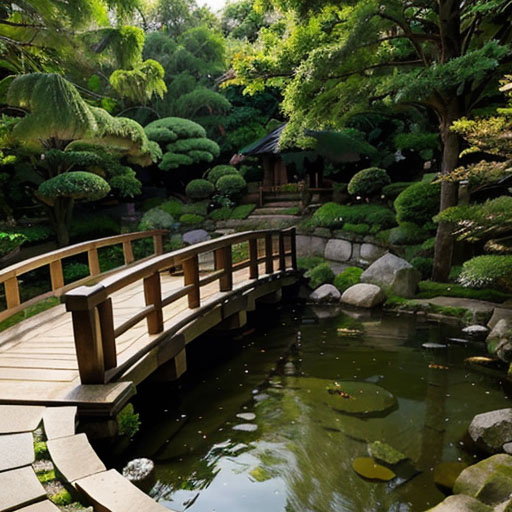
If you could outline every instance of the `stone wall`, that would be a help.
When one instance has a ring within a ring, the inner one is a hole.
[[[388,249],[377,242],[371,237],[359,237],[355,236],[351,238],[345,233],[336,232],[332,234],[327,230],[321,229],[309,234],[297,233],[297,252],[298,256],[319,256],[331,261],[365,267],[368,266],[386,253]]]

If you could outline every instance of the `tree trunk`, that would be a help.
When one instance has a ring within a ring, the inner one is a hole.
[[[69,245],[70,238],[69,235],[69,226],[74,204],[74,200],[67,198],[57,198],[54,205],[49,210],[51,220],[57,240],[58,247],[63,247]]]
[[[452,123],[460,117],[459,101],[456,97],[450,106],[449,112],[445,119],[441,125],[441,135],[443,146],[442,166],[441,173],[444,175],[450,173],[457,167],[460,148],[460,143],[459,136],[450,130]],[[453,243],[452,228],[451,224],[444,222],[440,222],[437,231],[435,245],[432,279],[436,281],[445,282],[448,280],[451,267],[453,251]],[[457,205],[457,184],[451,182],[443,181],[441,187],[441,192],[440,211],[453,206]]]

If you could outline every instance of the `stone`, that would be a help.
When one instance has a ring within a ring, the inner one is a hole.
[[[305,235],[296,235],[296,244],[297,252],[298,256],[318,256],[323,257],[327,243],[327,239],[322,237]]]
[[[326,245],[324,255],[325,259],[340,262],[345,262],[350,260],[352,255],[352,245],[350,241],[339,239],[329,239]]]
[[[450,496],[440,503],[426,512],[492,512],[492,508],[469,496],[463,495],[453,495],[455,496]]]
[[[465,494],[471,496],[476,496],[476,495],[487,479],[489,475],[493,472],[500,466],[504,466],[512,468],[512,456],[505,454],[497,454],[468,467],[461,472],[454,484],[453,491],[456,494]]]
[[[507,320],[508,322],[512,324],[512,308],[505,308],[495,307],[493,310],[492,315],[488,321],[487,326],[492,330],[498,322],[503,319]]]
[[[28,506],[18,510],[17,512],[60,512],[59,508],[49,500],[45,500]],[[87,512],[84,508],[82,512]]]
[[[94,506],[95,510],[101,511],[118,512],[136,512],[140,511],[149,512],[169,512],[169,509],[162,506],[133,485],[114,469],[87,477],[76,482],[76,486],[88,499]]]
[[[361,276],[361,283],[367,283],[380,286],[386,293],[396,295],[403,297],[413,297],[416,291],[418,284],[421,279],[421,273],[412,267],[412,265],[405,260],[390,253],[387,253],[369,266]]]
[[[387,444],[380,441],[375,441],[368,446],[369,455],[378,461],[381,461],[387,464],[392,465],[398,464],[401,460],[402,461],[408,457],[391,446]]]
[[[512,454],[512,442],[507,442],[509,443],[505,443],[502,447],[503,451],[508,454]]]
[[[339,302],[341,295],[338,289],[334,286],[330,284],[324,284],[319,287],[310,294],[309,300],[316,303],[335,302]]]
[[[360,245],[359,260],[365,264],[370,264],[377,260],[381,257],[387,253],[387,249],[370,243],[364,243]]]
[[[493,508],[493,512],[511,512],[512,510],[512,499],[508,499]]]
[[[209,240],[211,238],[209,234],[206,230],[201,229],[192,230],[184,233],[182,238],[184,243],[189,244],[187,245],[192,245]]]
[[[256,418],[256,414],[254,413],[240,413],[236,414],[236,417],[245,421],[254,421]]]
[[[492,506],[498,505],[510,497],[512,493],[512,468],[508,467],[498,467],[498,470],[490,474],[478,492],[475,497],[485,504]]]
[[[490,454],[501,452],[503,444],[512,441],[512,408],[506,408],[504,409],[496,410],[476,415],[471,422],[468,431],[471,438],[480,449]]]
[[[427,349],[443,349],[447,348],[447,345],[446,344],[442,344],[431,342],[427,342],[422,344],[422,348]]]
[[[146,493],[150,491],[156,482],[155,464],[150,459],[144,458],[139,458],[131,461],[123,468],[123,476],[126,478],[137,487]]]
[[[35,459],[33,440],[32,434],[27,432],[28,433],[24,433],[5,435],[0,435],[0,471],[3,471],[29,465],[33,463]]]
[[[489,353],[498,357],[502,361],[507,363],[512,361],[512,331],[510,321],[503,318],[497,322],[487,337],[486,342],[487,348]]]
[[[374,480],[387,481],[391,480],[396,476],[394,472],[384,466],[376,463],[372,458],[368,457],[358,457],[353,461],[352,466],[354,471],[361,476],[367,479]]]
[[[489,331],[489,330],[486,326],[475,324],[477,325],[471,325],[466,327],[462,329],[462,332],[469,335],[470,336],[480,338],[478,337],[485,336]]]
[[[71,482],[102,471],[106,469],[103,463],[92,448],[85,434],[78,434],[72,436],[50,440],[47,443],[48,449],[53,462],[57,469],[65,477],[67,481]]]
[[[10,433],[29,432],[35,430],[41,421],[43,413],[45,409],[43,406],[23,406],[17,405],[13,406],[9,405],[0,405],[0,434]]]
[[[255,432],[258,428],[259,427],[255,424],[251,423],[245,423],[241,424],[235,425],[231,428],[236,431],[251,432]]]
[[[460,474],[468,465],[462,462],[442,462],[435,467],[434,472],[434,481],[437,486],[443,491],[451,492],[455,483],[455,482]]]
[[[47,439],[54,439],[62,437],[72,436],[75,432],[75,427],[77,407],[73,406],[67,407],[50,407],[46,408],[43,414],[43,421],[45,432]]]
[[[379,286],[372,284],[367,284],[359,283],[345,290],[341,298],[342,302],[356,307],[371,308],[382,304],[385,300],[385,295]]]
[[[14,510],[41,500],[46,497],[46,492],[30,466],[0,473],[0,512],[9,511]]]

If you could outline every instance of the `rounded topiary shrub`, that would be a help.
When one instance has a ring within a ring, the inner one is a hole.
[[[338,290],[343,293],[347,289],[354,285],[359,283],[361,275],[364,271],[360,268],[356,267],[348,267],[345,271],[335,276],[333,284]]]
[[[227,175],[218,179],[216,183],[216,188],[219,194],[226,196],[231,198],[240,196],[246,190],[247,184],[243,177],[239,175]]]
[[[175,222],[173,216],[168,213],[160,208],[156,207],[146,212],[143,216],[139,224],[138,229],[142,231],[145,231],[157,229],[171,229]]]
[[[305,277],[309,279],[309,284],[311,288],[315,289],[324,284],[333,282],[335,275],[328,263],[321,263],[305,273]]]
[[[439,212],[441,185],[422,182],[418,182],[410,186],[400,193],[394,202],[394,206],[397,213],[397,219],[399,223],[406,222],[411,222],[421,226],[426,223],[432,221],[432,217]]]
[[[390,230],[388,238],[389,243],[396,245],[407,245],[421,243],[430,235],[422,227],[410,222],[404,222],[397,227]]]
[[[358,196],[367,197],[379,193],[385,185],[390,184],[390,178],[385,170],[376,167],[372,167],[360,171],[355,174],[350,181],[347,189],[349,194]]]
[[[55,199],[60,197],[92,201],[101,199],[107,195],[110,191],[110,186],[103,178],[90,172],[80,171],[74,171],[61,174],[41,183],[38,188],[38,194],[44,198]]]
[[[236,168],[230,165],[217,165],[210,170],[207,176],[208,181],[215,185],[220,178],[227,175],[240,175]]]
[[[186,187],[185,191],[187,196],[193,199],[199,200],[208,198],[214,193],[215,189],[213,184],[208,181],[204,179],[196,179],[189,182]]]
[[[188,226],[192,226],[200,224],[204,221],[204,217],[201,216],[196,214],[190,213],[186,213],[181,216],[179,220],[183,225]]]

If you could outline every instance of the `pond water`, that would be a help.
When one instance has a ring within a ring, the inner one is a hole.
[[[457,327],[380,313],[372,314],[286,306],[280,311],[275,308],[261,311],[252,320],[255,331],[238,339],[210,335],[194,342],[187,347],[189,370],[178,383],[141,388],[136,405],[142,420],[141,430],[116,463],[120,467],[129,459],[141,456],[152,458],[157,466],[158,485],[153,491],[158,502],[176,511],[207,512],[328,512],[424,511],[444,498],[433,482],[433,468],[442,461],[473,461],[473,456],[464,451],[461,439],[474,414],[510,405],[497,379],[468,369],[463,362],[466,357],[485,353],[483,344],[452,345],[444,349],[425,349],[421,344],[445,342],[447,336],[461,336]],[[352,470],[353,459],[368,456],[368,442],[382,440],[407,455],[411,461],[399,477],[387,482],[366,481]],[[345,388],[351,391],[345,395],[331,391]]]

